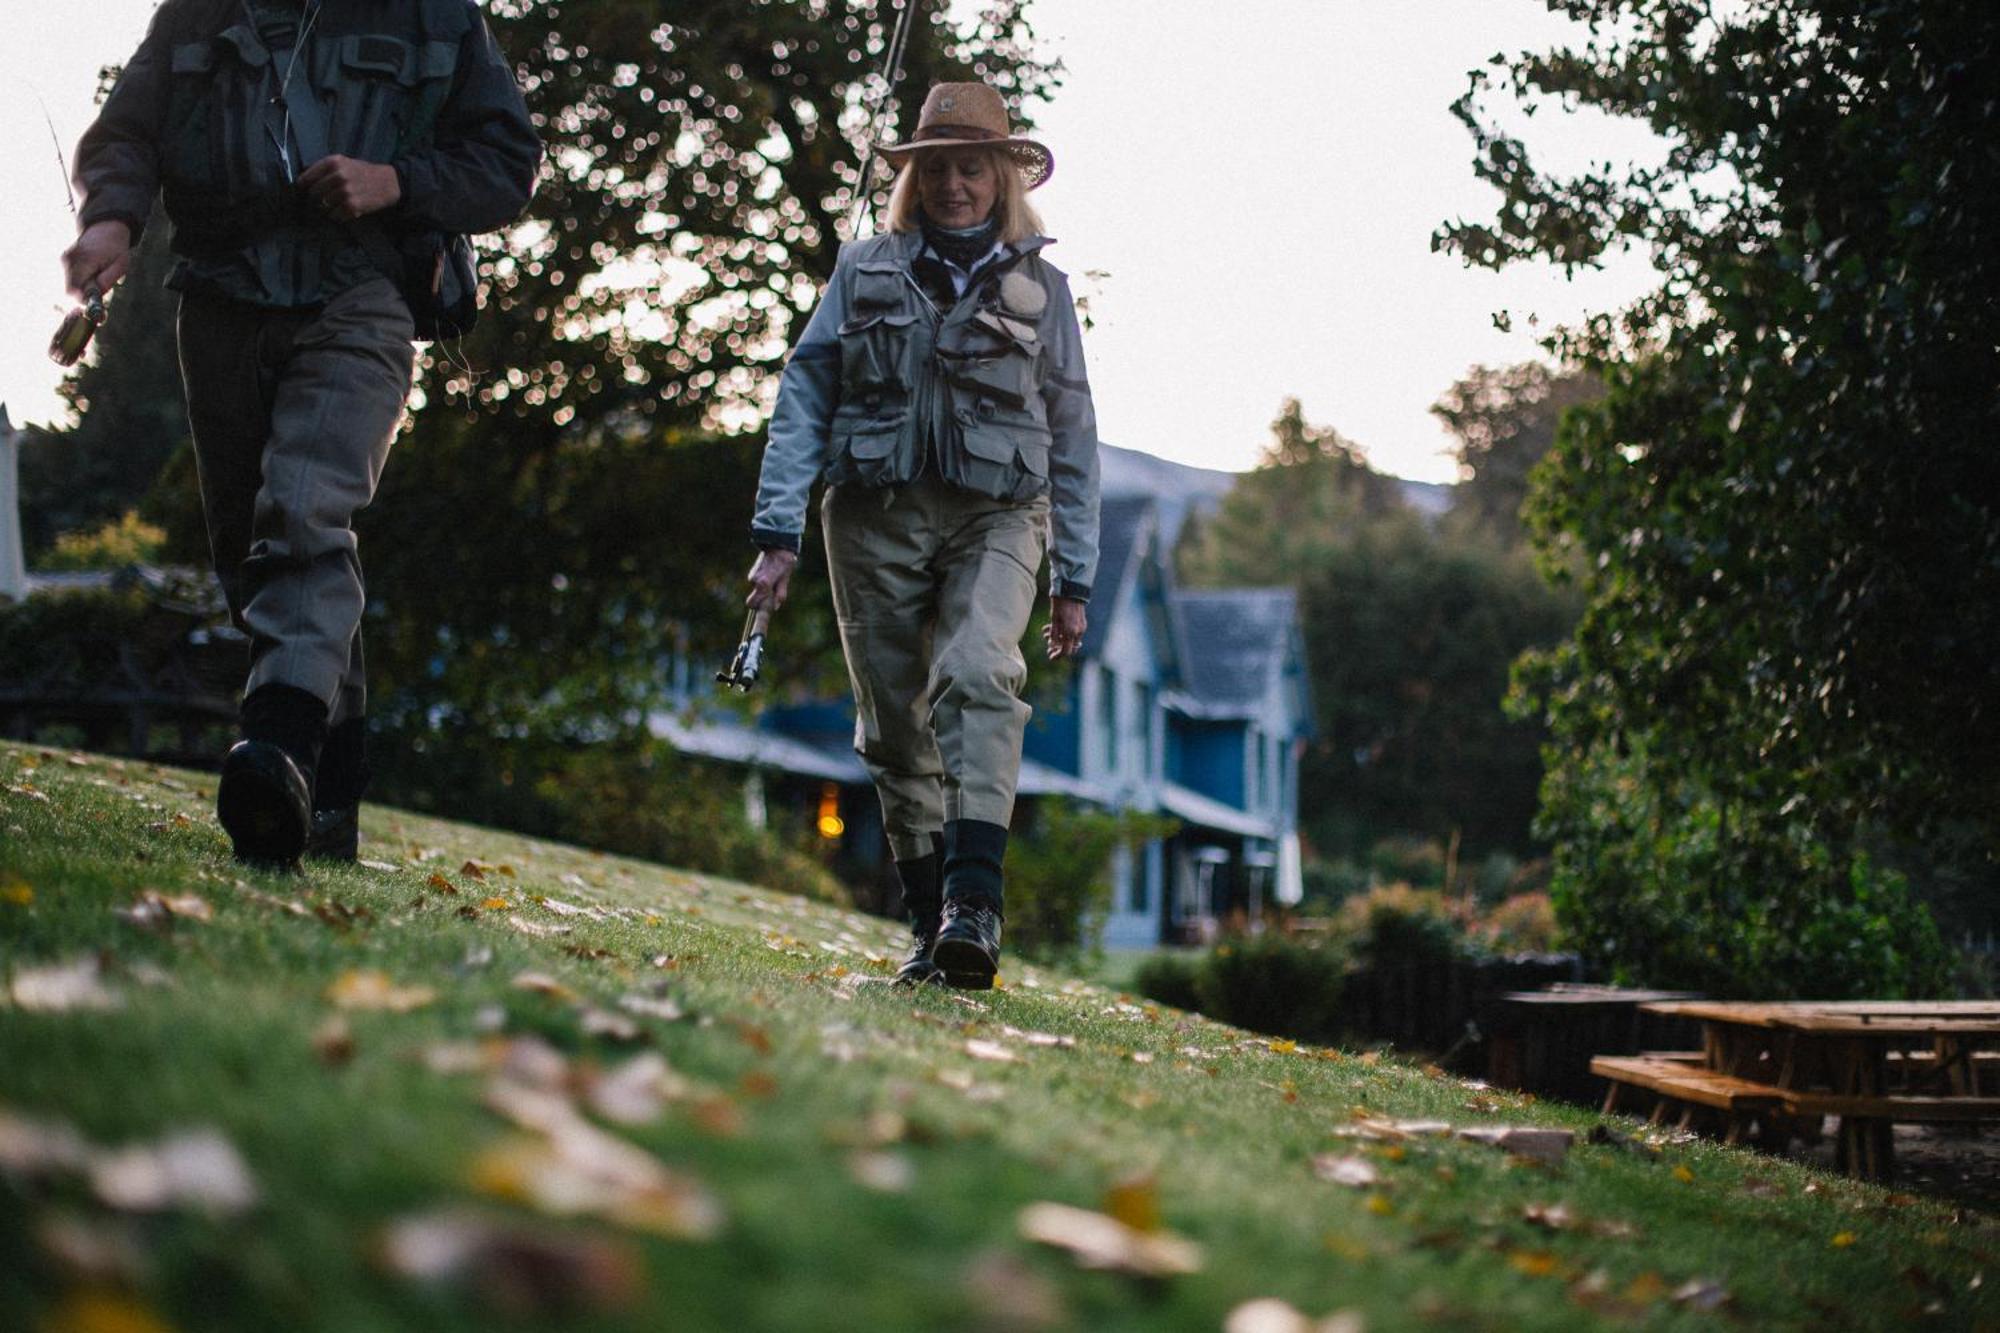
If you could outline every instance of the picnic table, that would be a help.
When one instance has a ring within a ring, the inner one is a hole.
[[[1696,1029],[1693,1022],[1644,1012],[1640,1007],[1650,1002],[1699,998],[1698,993],[1560,982],[1539,989],[1503,992],[1481,1022],[1488,1027],[1486,1079],[1494,1084],[1577,1101],[1587,1101],[1598,1091],[1590,1060],[1605,1053],[1631,1054],[1693,1041]]]
[[[1826,1115],[1839,1117],[1836,1162],[1850,1174],[1881,1180],[1893,1173],[1892,1126],[1899,1122],[2000,1122],[2000,1099],[1981,1083],[2000,1083],[2000,1001],[1735,1002],[1675,1000],[1647,1003],[1650,1011],[1698,1021],[1703,1028],[1700,1052],[1662,1052],[1636,1057],[1604,1056],[1592,1061],[1593,1071],[1611,1081],[1605,1109],[1614,1111],[1627,1089],[1643,1089],[1656,1097],[1655,1120],[1667,1107],[1682,1106],[1684,1124],[1692,1121],[1697,1107],[1720,1114],[1730,1143],[1752,1134],[1766,1146],[1781,1147],[1795,1134],[1811,1138]]]

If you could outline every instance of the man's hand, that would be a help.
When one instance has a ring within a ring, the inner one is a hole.
[[[393,206],[401,197],[400,184],[393,166],[363,161],[339,155],[331,155],[316,162],[299,177],[298,183],[315,205],[330,217],[344,221],[356,219]]]
[[[1083,601],[1064,597],[1052,597],[1050,622],[1043,627],[1043,635],[1049,660],[1053,661],[1078,654],[1087,625],[1086,605]]]
[[[103,295],[128,272],[132,233],[126,222],[108,219],[88,226],[61,256],[66,286],[71,295],[81,300],[89,289]]]
[[[790,578],[798,559],[797,553],[780,547],[771,547],[762,549],[749,574],[751,590],[745,602],[751,608],[775,611],[782,606],[788,595]]]

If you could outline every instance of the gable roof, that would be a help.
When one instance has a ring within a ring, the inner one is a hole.
[[[1199,711],[1226,714],[1252,708],[1262,701],[1273,679],[1282,669],[1292,644],[1298,597],[1292,588],[1274,587],[1178,592],[1173,599],[1183,632],[1185,692]]]
[[[1109,633],[1120,594],[1137,572],[1140,555],[1156,519],[1156,505],[1151,497],[1141,495],[1106,496],[1100,501],[1099,557],[1081,655],[1086,660],[1099,657]]]

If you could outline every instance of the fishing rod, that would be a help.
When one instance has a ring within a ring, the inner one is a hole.
[[[885,56],[880,78],[882,84],[875,108],[868,121],[868,136],[857,179],[855,203],[849,226],[850,234],[857,235],[869,201],[871,175],[881,126],[881,117],[894,95],[894,90],[901,77],[904,57],[913,14],[921,6],[922,0],[897,0],[898,15]]]
[[[57,364],[66,368],[73,366],[83,357],[98,329],[106,321],[107,311],[103,294],[94,283],[85,287],[83,303],[73,308],[64,318],[49,345],[49,356]],[[27,85],[37,101],[49,134],[65,189],[67,206],[74,222],[79,214],[60,136],[46,100],[30,80]]]

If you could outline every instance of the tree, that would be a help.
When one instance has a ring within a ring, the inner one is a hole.
[[[757,438],[790,337],[831,269],[855,194],[858,158],[895,9],[883,0],[788,0],[751,7],[717,0],[663,7],[626,0],[512,0],[489,11],[498,40],[515,58],[550,156],[530,217],[489,249],[485,315],[462,344],[434,349],[421,375],[419,405],[361,530],[371,580],[370,662],[383,708],[414,734],[447,727],[467,745],[537,727],[583,737],[631,725],[662,692],[671,660],[691,646],[699,662],[727,654],[739,626]],[[894,119],[907,134],[923,89],[938,79],[986,77],[1014,100],[1053,88],[1054,68],[1034,57],[1022,0],[1001,0],[962,32],[935,3],[917,8]],[[774,681],[833,640],[806,569],[774,631]]]
[[[1302,825],[1319,854],[1361,856],[1375,840],[1397,833],[1447,839],[1456,831],[1475,849],[1526,851],[1540,772],[1538,726],[1507,719],[1502,709],[1510,664],[1526,648],[1557,643],[1575,618],[1572,602],[1545,587],[1520,544],[1473,525],[1434,525],[1402,504],[1397,481],[1369,468],[1356,447],[1333,430],[1308,424],[1296,400],[1286,401],[1259,469],[1245,474],[1181,553],[1181,574],[1193,585],[1278,584],[1297,587],[1319,726],[1300,773]],[[1505,406],[1496,402],[1486,411],[1496,430],[1505,429]]]
[[[1525,537],[1520,515],[1529,490],[1529,473],[1555,442],[1562,416],[1568,409],[1598,399],[1602,385],[1587,373],[1555,371],[1540,361],[1501,368],[1475,367],[1430,408],[1459,441],[1456,453],[1462,477],[1453,494],[1452,520],[1470,524],[1506,543]]]
[[[1608,397],[1571,415],[1538,478],[1528,516],[1552,571],[1573,570],[1589,605],[1573,639],[1525,673],[1528,703],[1546,710],[1554,733],[1546,829],[1559,840],[1558,887],[1572,915],[1618,893],[1609,851],[1660,884],[1690,841],[1714,843],[1684,894],[1748,893],[1763,918],[1794,923],[1868,902],[1886,920],[1894,887],[1868,870],[1883,861],[1922,868],[1941,834],[1976,849],[1990,879],[2000,841],[2000,416],[2000,219],[1988,203],[2000,190],[2000,10],[1936,0],[1891,5],[1825,0],[1767,0],[1719,9],[1700,0],[1562,0],[1552,6],[1587,25],[1587,44],[1496,62],[1456,106],[1477,144],[1476,172],[1501,192],[1494,218],[1443,227],[1435,243],[1485,267],[1536,257],[1587,267],[1615,246],[1644,246],[1662,277],[1653,296],[1559,337],[1552,350],[1606,377]],[[1497,127],[1491,100],[1497,84],[1521,102],[1584,106],[1645,121],[1666,140],[1663,161],[1563,175],[1539,169],[1524,142]],[[1820,960],[1805,955],[1767,985],[1807,984]],[[1637,783],[1644,818],[1606,818]],[[1910,935],[1893,956],[1923,955]]]

